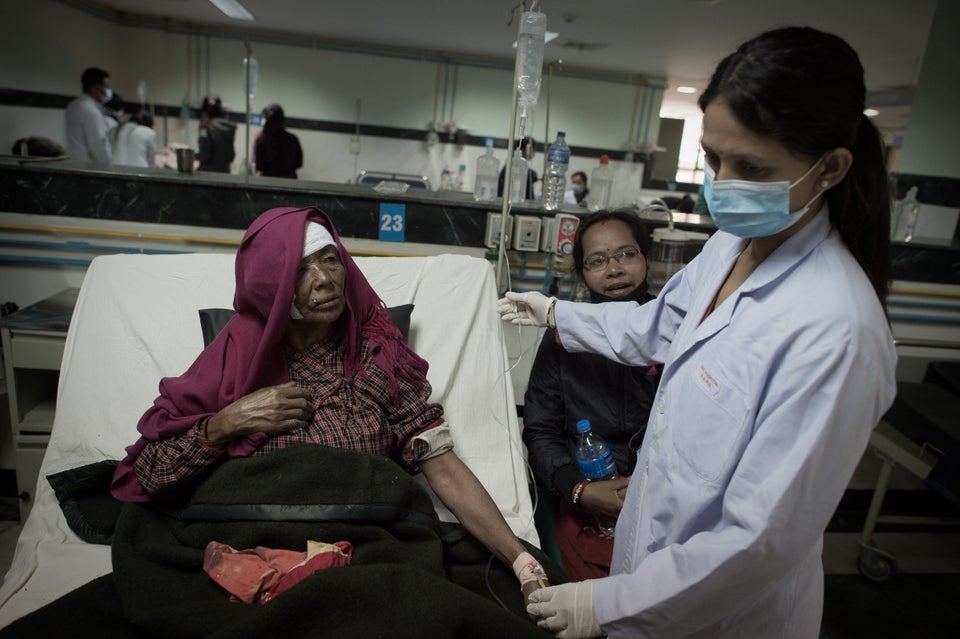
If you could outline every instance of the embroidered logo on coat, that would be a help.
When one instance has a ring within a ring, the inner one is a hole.
[[[707,370],[703,364],[700,364],[699,370],[697,374],[697,380],[700,386],[709,394],[715,396],[720,390],[720,382]]]

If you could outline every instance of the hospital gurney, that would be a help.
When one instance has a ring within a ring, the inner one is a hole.
[[[898,382],[898,393],[894,403],[871,435],[869,449],[883,462],[861,536],[857,566],[863,576],[874,581],[885,581],[896,570],[896,558],[894,554],[879,547],[872,537],[878,523],[916,524],[956,524],[960,519],[940,517],[880,515],[892,471],[896,467],[903,468],[921,480],[925,485],[956,506],[960,506],[960,362],[931,362],[921,383]],[[929,343],[902,343],[898,340],[898,346],[931,346]],[[936,344],[940,347],[960,348],[955,345]]]
[[[34,505],[18,540],[14,558],[0,590],[0,628],[112,570],[110,546],[83,542],[69,525],[46,476],[106,460],[123,458],[124,448],[137,439],[136,421],[156,396],[160,377],[183,373],[203,347],[199,310],[232,307],[234,283],[234,257],[228,254],[186,254],[182,255],[114,255],[95,258],[86,274],[66,339],[54,425],[41,467]],[[517,536],[538,546],[526,470],[501,324],[495,310],[497,296],[492,269],[486,260],[454,254],[419,258],[356,257],[357,265],[389,307],[413,303],[408,339],[411,347],[430,363],[428,377],[434,389],[432,400],[443,404],[457,452],[486,487]],[[435,499],[434,505],[442,521],[456,521]]]

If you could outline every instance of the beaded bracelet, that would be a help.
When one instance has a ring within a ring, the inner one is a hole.
[[[578,503],[586,486],[591,481],[588,479],[584,479],[576,484],[573,489],[572,494],[572,503],[575,507]]]

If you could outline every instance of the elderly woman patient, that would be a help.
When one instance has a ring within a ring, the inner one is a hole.
[[[121,501],[153,501],[190,491],[204,476],[230,458],[262,456],[293,445],[321,445],[390,457],[413,473],[421,470],[434,492],[472,535],[515,572],[525,595],[544,584],[542,570],[511,531],[487,491],[457,455],[440,404],[430,403],[431,387],[426,377],[427,363],[407,347],[381,301],[345,249],[328,217],[316,209],[273,209],[257,218],[244,236],[236,258],[235,316],[181,377],[162,379],[159,396],[139,421],[140,439],[131,446],[115,471],[111,491]]]

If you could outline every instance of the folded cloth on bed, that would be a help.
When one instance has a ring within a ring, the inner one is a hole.
[[[264,604],[289,589],[317,570],[341,567],[348,564],[352,553],[350,542],[337,542],[333,544],[307,540],[307,551],[302,552],[258,546],[251,549],[237,550],[226,544],[212,540],[207,546],[204,556],[203,569],[210,577],[230,594],[231,598],[246,603]]]
[[[548,637],[527,618],[515,576],[459,525],[439,522],[428,494],[401,468],[388,458],[320,446],[295,446],[260,457],[230,459],[213,471],[185,501],[146,504],[124,503],[114,534],[112,553],[114,571],[14,622],[0,636],[76,636],[76,629],[111,628],[110,636],[226,638],[275,636],[320,637]],[[237,548],[265,546],[300,550],[307,539],[348,540],[354,549],[349,566],[314,573],[265,605],[247,606],[231,601],[202,570],[205,547],[213,539]],[[561,569],[539,550],[527,544],[554,584],[565,580]]]

